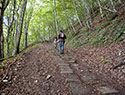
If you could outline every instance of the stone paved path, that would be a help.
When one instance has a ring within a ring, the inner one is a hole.
[[[59,68],[60,72],[60,74],[65,75],[66,75],[65,82],[69,84],[72,91],[73,95],[108,95],[106,94],[120,95],[118,94],[119,92],[108,85],[108,83],[102,82],[101,79],[91,72],[90,73],[89,68],[85,67],[83,67],[83,70],[79,71],[82,73],[78,74],[77,75],[76,70],[79,70],[79,64],[76,64],[76,62],[75,58],[69,57],[71,56],[63,55],[59,55],[59,54],[55,56],[56,58],[57,61],[58,59],[58,64],[57,64]],[[95,86],[98,89],[94,90]]]
[[[69,64],[64,62],[63,59],[59,58],[58,60],[60,60],[58,64],[58,65],[60,69],[60,73],[63,74],[67,74],[67,76],[65,80],[68,84],[69,83],[71,89],[73,93],[73,95],[84,95],[88,93],[89,93],[90,89],[88,88],[83,87],[82,82],[81,82],[76,74],[74,74],[73,70],[70,66]]]

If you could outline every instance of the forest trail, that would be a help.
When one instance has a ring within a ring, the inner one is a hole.
[[[74,50],[70,50],[67,48],[65,48],[65,53],[61,55],[58,52],[58,50],[54,50],[53,46],[54,45],[46,43],[42,43],[44,44],[41,44],[37,47],[32,49],[25,53],[24,53],[16,60],[14,65],[12,65],[11,70],[7,76],[11,75],[10,79],[7,83],[3,83],[2,89],[0,90],[1,95],[106,95],[125,95],[125,90],[123,85],[122,87],[119,83],[118,84],[116,79],[110,79],[110,78],[95,72],[93,72],[94,69],[84,64],[83,60],[87,61],[86,57],[85,59],[78,57],[75,56],[81,53],[79,52],[81,51],[77,52]],[[89,55],[83,53],[85,57]],[[123,80],[121,79],[124,83],[124,78]]]

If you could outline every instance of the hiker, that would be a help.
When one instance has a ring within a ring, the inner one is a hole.
[[[59,48],[60,54],[63,54],[64,52],[64,45],[66,37],[66,36],[61,29],[60,32],[58,36]]]
[[[54,40],[54,46],[56,50],[57,48],[57,37],[55,37]]]

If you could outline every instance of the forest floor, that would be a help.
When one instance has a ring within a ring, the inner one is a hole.
[[[8,65],[4,69],[0,68],[0,95],[106,95],[125,95],[125,67],[123,66],[113,69],[113,67],[120,63],[125,62],[125,42],[120,42],[122,43],[113,43],[109,45],[106,47],[102,46],[93,48],[86,48],[80,47],[75,49],[71,49],[67,46],[65,46],[65,53],[61,55],[57,52],[59,51],[54,49],[52,43],[40,43],[38,47],[33,48],[24,53],[20,54],[18,57],[7,62]]]

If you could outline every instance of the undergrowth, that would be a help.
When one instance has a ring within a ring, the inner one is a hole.
[[[105,45],[111,42],[112,41],[114,41],[119,42],[123,40],[122,35],[125,34],[125,22],[121,23],[119,23],[123,20],[120,18],[116,18],[113,20],[109,20],[98,26],[93,30],[95,31],[87,31],[87,27],[84,27],[80,32],[80,33],[75,36],[71,39],[70,38],[70,43],[73,47],[77,47],[83,44],[85,45],[83,46],[88,45],[98,45],[103,44]]]
[[[0,64],[0,68],[2,68],[6,66],[8,61],[15,59],[15,60],[21,55],[22,55],[30,50],[39,46],[39,44],[36,44],[28,48],[23,52],[19,54],[17,54],[9,58],[5,58],[2,60],[5,60],[1,63]]]

